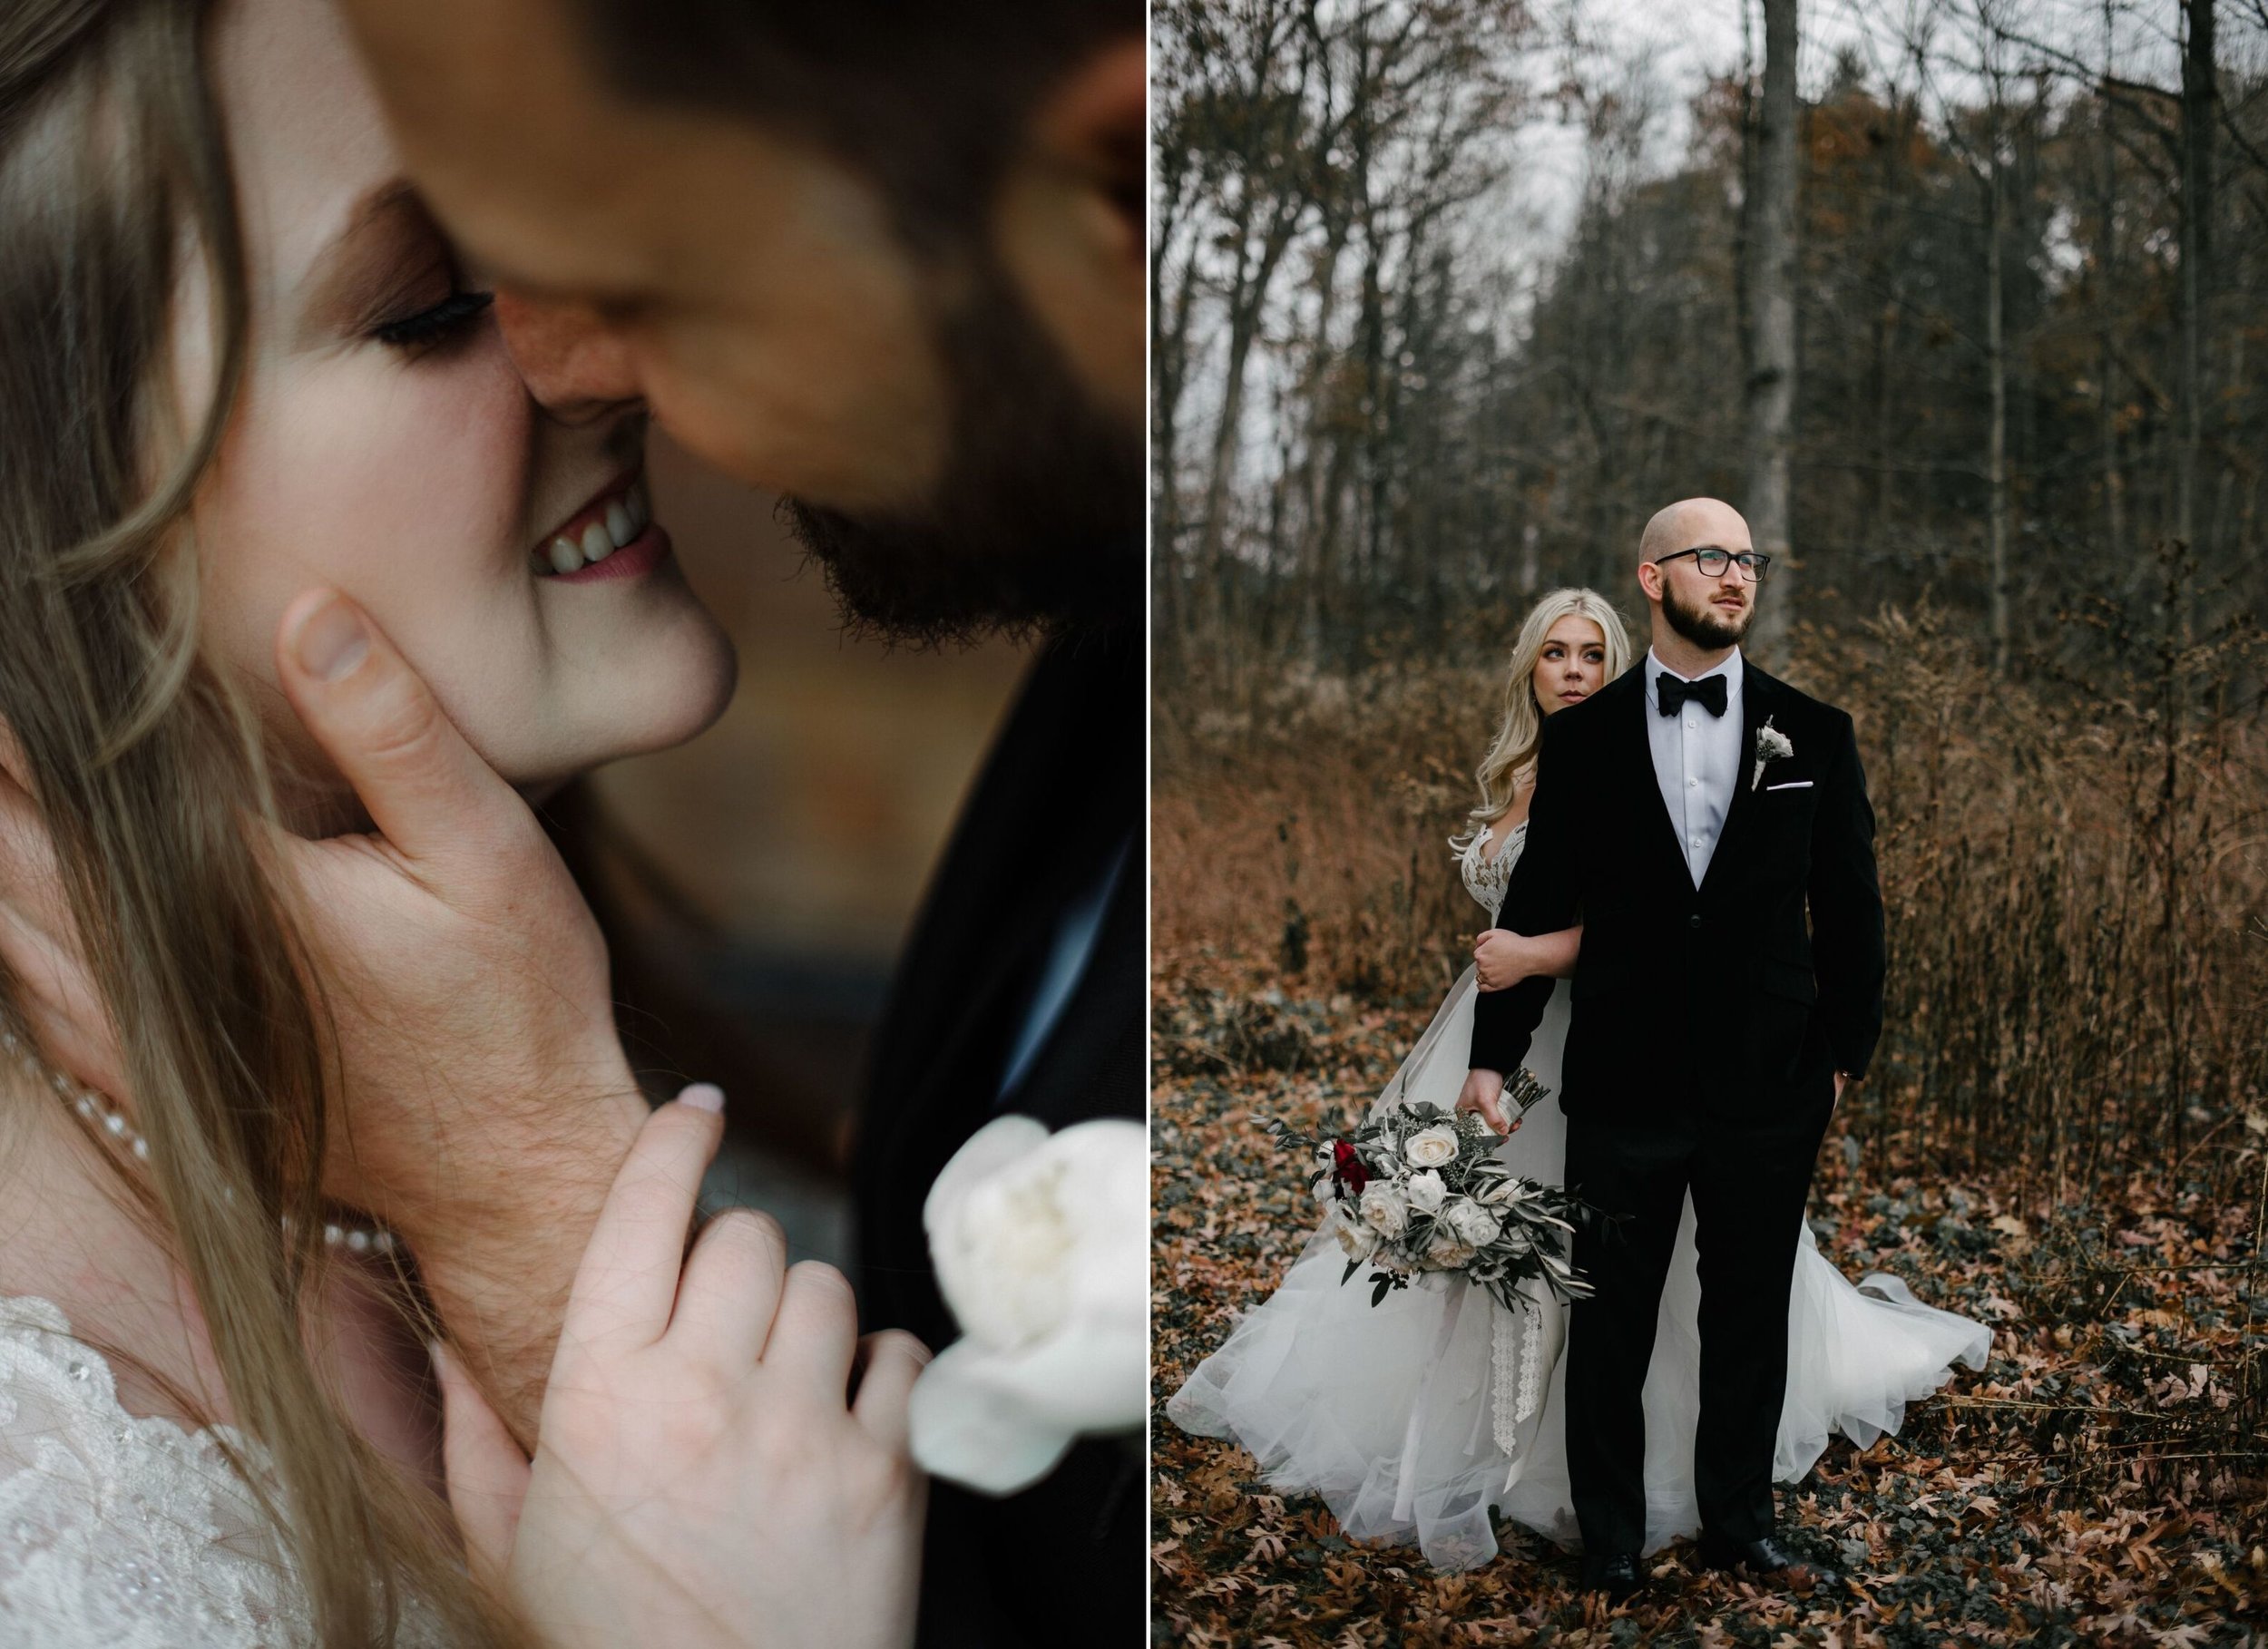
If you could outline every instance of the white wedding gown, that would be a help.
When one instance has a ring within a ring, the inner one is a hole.
[[[1524,1318],[1461,1282],[1392,1292],[1374,1309],[1361,1275],[1342,1288],[1345,1257],[1335,1239],[1318,1228],[1276,1292],[1249,1312],[1167,1404],[1167,1415],[1189,1433],[1235,1439],[1253,1454],[1272,1488],[1319,1495],[1351,1538],[1413,1543],[1441,1570],[1474,1569],[1498,1556],[1489,1508],[1569,1548],[1579,1546],[1563,1439],[1565,1306]],[[1901,1427],[1906,1404],[1938,1389],[1957,1360],[1981,1369],[1991,1346],[1988,1326],[1921,1303],[1901,1280],[1875,1273],[1853,1287],[1819,1251],[1807,1225],[1799,1225],[1790,1308],[1787,1390],[1774,1455],[1776,1481],[1800,1479],[1837,1430],[1863,1446]],[[1689,1196],[1665,1287],[1645,1391],[1647,1554],[1700,1528],[1691,1463],[1698,1411],[1698,1281]],[[1560,981],[1532,1039],[1526,1066],[1554,1095],[1536,1106],[1499,1152],[1520,1174],[1553,1185],[1564,1181],[1566,1123],[1557,1102],[1569,991]],[[1419,1100],[1453,1107],[1464,1079],[1476,984],[1468,968],[1373,1109]],[[1494,919],[1526,833],[1520,825],[1492,862],[1477,841],[1461,858],[1465,884]]]
[[[0,1296],[0,1644],[40,1649],[312,1649],[317,1637],[304,1595],[249,1488],[220,1447],[223,1438],[253,1471],[269,1472],[264,1449],[229,1428],[190,1431],[168,1419],[129,1415],[120,1405],[108,1364],[73,1338],[63,1312],[44,1299]],[[434,1615],[410,1597],[395,1640],[397,1649],[425,1649],[440,1642]]]

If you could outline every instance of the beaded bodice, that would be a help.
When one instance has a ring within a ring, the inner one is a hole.
[[[1524,844],[1528,825],[1525,820],[1511,828],[1501,849],[1489,855],[1499,833],[1496,828],[1477,834],[1460,850],[1460,867],[1464,885],[1471,895],[1489,911],[1491,923],[1495,922],[1504,898],[1513,866]]]
[[[253,1491],[230,1456],[265,1478],[270,1468],[259,1444],[226,1427],[191,1431],[165,1418],[132,1416],[121,1406],[111,1370],[101,1356],[76,1340],[63,1312],[43,1298],[0,1296],[0,1642],[77,1649],[194,1644],[203,1649],[297,1649],[316,1640],[303,1595]],[[411,1602],[396,1641],[400,1649],[438,1644],[432,1616]]]

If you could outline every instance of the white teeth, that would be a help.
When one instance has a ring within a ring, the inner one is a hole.
[[[557,535],[536,552],[537,569],[564,575],[598,562],[636,540],[650,522],[650,503],[642,476],[622,493],[607,503],[601,516],[588,522],[578,536]]]

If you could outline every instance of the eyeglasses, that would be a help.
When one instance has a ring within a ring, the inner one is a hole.
[[[1681,551],[1656,559],[1654,564],[1658,566],[1668,561],[1691,555],[1703,575],[1712,578],[1721,577],[1729,563],[1737,563],[1746,581],[1762,582],[1767,573],[1773,559],[1769,554],[1754,551],[1733,552],[1718,547],[1701,547]]]

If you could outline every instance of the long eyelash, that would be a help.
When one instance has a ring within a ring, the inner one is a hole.
[[[434,343],[464,329],[494,303],[494,292],[458,291],[425,310],[374,327],[371,337],[392,347],[408,348]]]

